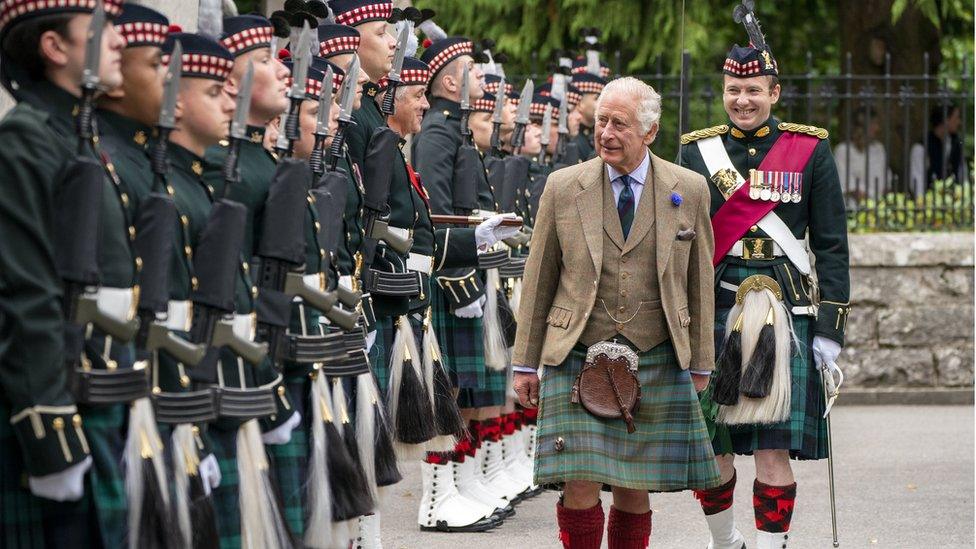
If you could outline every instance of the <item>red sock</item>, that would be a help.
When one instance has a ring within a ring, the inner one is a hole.
[[[427,452],[426,455],[425,462],[436,465],[443,465],[447,464],[451,462],[453,457],[454,452]]]
[[[700,502],[703,511],[706,516],[716,514],[731,507],[733,503],[733,495],[736,482],[736,474],[734,470],[731,480],[717,487],[703,490],[695,490],[694,495]]]
[[[482,438],[481,434],[482,426],[480,421],[476,420],[470,420],[468,432],[470,437],[472,441],[472,446],[476,449],[481,447]]]
[[[784,533],[789,531],[796,495],[796,483],[781,487],[767,485],[756,480],[754,484],[754,496],[753,501],[756,525],[757,530],[773,533]]]
[[[652,524],[651,515],[651,510],[641,514],[635,514],[621,511],[611,505],[607,526],[608,543],[609,549],[644,549],[648,547]]]
[[[522,412],[526,424],[531,425],[536,424],[538,413],[538,408],[524,408]]]
[[[599,501],[593,508],[579,510],[566,508],[558,501],[557,506],[557,522],[560,530],[559,537],[565,549],[600,549],[603,536],[604,514],[602,505]]]
[[[490,419],[482,420],[480,425],[481,431],[481,437],[483,441],[496,442],[500,441],[501,433],[500,418],[492,418]]]
[[[501,426],[501,436],[509,436],[515,433],[516,427],[516,422],[510,413],[499,417],[499,422]]]

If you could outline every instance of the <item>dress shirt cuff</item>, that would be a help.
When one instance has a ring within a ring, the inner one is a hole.
[[[690,373],[696,375],[709,376],[713,373],[710,371],[690,370]]]
[[[522,373],[533,374],[537,373],[537,369],[521,365],[513,365],[513,371],[516,373]]]

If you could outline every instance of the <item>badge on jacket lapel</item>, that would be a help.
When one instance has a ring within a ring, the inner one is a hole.
[[[749,195],[751,199],[767,201],[789,203],[800,203],[802,194],[802,172],[763,171],[752,169],[750,173],[750,183]]]

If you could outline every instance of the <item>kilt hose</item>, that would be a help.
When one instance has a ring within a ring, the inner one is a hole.
[[[507,377],[505,371],[495,371],[486,366],[482,318],[460,318],[453,314],[443,296],[443,291],[438,285],[432,285],[431,292],[432,319],[442,354],[442,359],[452,383],[459,391],[457,399],[459,408],[474,408],[504,405],[505,401]]]
[[[791,408],[789,420],[769,425],[745,425],[727,426],[719,424],[714,425],[713,449],[716,455],[729,454],[751,455],[756,450],[778,449],[790,451],[791,458],[805,460],[825,459],[827,455],[827,433],[826,420],[822,417],[825,409],[821,377],[814,364],[812,349],[812,317],[794,315],[792,319],[795,332],[802,348],[791,356]],[[775,278],[773,269],[730,264],[721,275],[722,281],[738,285],[749,276],[763,274]],[[720,353],[724,340],[726,320],[731,309],[727,296],[716,299],[715,330],[716,353]],[[709,400],[710,392],[701,398],[707,421],[714,422],[719,407]],[[728,294],[734,298],[731,291],[719,289],[720,293]]]
[[[590,414],[580,405],[570,402],[572,388],[586,358],[586,351],[578,344],[559,367],[544,367],[541,382],[534,480],[539,485],[557,485],[574,480],[598,482],[609,486],[663,492],[710,488],[719,484],[720,479],[705,424],[689,372],[681,369],[671,343],[667,341],[640,355],[638,372],[642,393],[639,409],[633,418],[637,431],[629,435],[623,419],[601,419]]]
[[[86,481],[84,496],[77,502],[56,502],[36,497],[29,491],[27,484],[27,473],[18,441],[10,424],[10,409],[4,404],[0,404],[0,547],[7,549],[43,549],[49,547],[100,547],[102,543],[90,483]]]

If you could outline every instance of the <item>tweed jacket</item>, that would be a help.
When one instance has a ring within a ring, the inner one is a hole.
[[[604,207],[614,200],[604,201],[604,193],[612,193],[605,163],[598,158],[553,172],[549,177],[542,195],[524,276],[513,364],[535,368],[560,365],[578,341],[594,308],[604,259]],[[628,237],[621,252],[623,257],[646,237],[655,238],[656,272],[633,273],[641,281],[656,277],[669,334],[681,367],[695,371],[714,370],[714,303],[713,238],[709,214],[709,193],[704,177],[651,154],[651,169]]]

